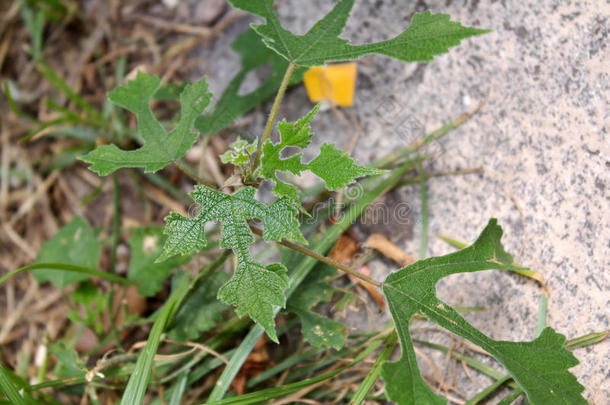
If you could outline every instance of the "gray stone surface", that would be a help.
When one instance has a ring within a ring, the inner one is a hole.
[[[358,43],[389,38],[401,31],[415,11],[446,12],[462,24],[493,29],[493,33],[469,40],[428,64],[404,64],[385,57],[366,57],[359,63],[358,102],[351,110],[360,120],[365,131],[354,153],[362,163],[405,145],[395,120],[383,118],[379,105],[390,100],[400,107],[397,115],[418,123],[428,131],[473,108],[487,96],[485,107],[471,120],[442,141],[443,157],[425,166],[427,170],[450,170],[480,166],[485,170],[481,174],[436,178],[429,181],[430,234],[429,255],[445,254],[453,250],[434,236],[438,232],[471,242],[491,217],[497,217],[505,230],[504,243],[519,262],[544,274],[550,293],[548,324],[570,338],[608,329],[610,242],[610,181],[610,144],[608,136],[609,99],[608,86],[610,5],[607,1],[424,1],[412,2],[359,0],[356,4],[343,37]],[[512,274],[486,272],[452,276],[439,284],[439,295],[450,304],[487,307],[488,311],[465,315],[468,320],[495,339],[534,339],[540,289],[535,283]],[[610,394],[610,343],[576,351],[581,364],[572,370],[586,388],[586,397],[594,404],[605,405]],[[287,0],[278,5],[283,24],[302,33],[334,4],[325,0],[304,2]],[[319,142],[333,140],[341,146],[348,145],[347,128],[330,112],[323,112],[313,125]],[[223,53],[221,58],[209,58],[204,70],[211,74],[211,82],[220,87],[230,78],[230,70],[221,66],[239,61],[224,48],[231,37],[220,40],[210,55]],[[291,90],[282,114],[293,120],[311,108],[302,88]],[[420,203],[418,186],[400,192],[419,218]],[[472,381],[462,376],[460,388],[471,395],[490,381],[484,378]],[[398,243],[408,252],[418,252],[420,228],[416,223],[413,238]],[[394,268],[386,262],[376,262],[370,266],[379,279]],[[262,126],[262,113],[254,122],[253,132]]]

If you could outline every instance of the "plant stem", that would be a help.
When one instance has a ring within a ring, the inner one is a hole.
[[[205,137],[202,139],[201,148],[201,157],[199,162],[198,171],[199,177],[203,177],[204,175],[205,163],[205,157],[206,149],[210,139],[210,137]]]
[[[382,287],[382,283],[367,276],[343,264],[304,247],[284,240],[277,242],[284,246],[316,259],[317,260],[336,268],[355,277],[378,287]],[[251,225],[250,228],[256,235],[263,236],[263,231]]]
[[[195,181],[200,184],[202,184],[213,189],[217,189],[217,186],[207,181],[196,174],[177,160],[174,163],[178,169],[184,173],[189,177]]]
[[[276,96],[264,130],[262,138],[259,141],[255,161],[252,167],[252,174],[256,171],[261,162],[262,148],[263,144],[269,139],[278,111],[291,77],[295,68],[295,64],[291,62],[288,66]]]

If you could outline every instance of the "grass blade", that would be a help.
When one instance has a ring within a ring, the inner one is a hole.
[[[183,396],[187,386],[187,382],[190,370],[185,370],[181,375],[176,385],[176,387],[172,394],[171,399],[170,397],[169,405],[180,405]]]
[[[112,236],[111,261],[111,270],[116,273],[117,249],[120,241],[121,233],[121,217],[120,192],[119,179],[116,173],[113,173],[112,177],[113,183],[113,207],[114,213],[113,213]]]
[[[30,55],[35,61],[39,59],[42,53],[43,33],[45,21],[45,15],[42,9],[35,9],[28,6],[26,2],[22,2],[22,18],[31,38],[31,42]]]
[[[367,374],[367,375],[360,385],[354,396],[350,402],[350,405],[360,405],[366,397],[368,393],[379,377],[381,370],[381,364],[387,360],[391,354],[397,341],[397,335],[394,330],[388,337],[382,350],[371,369]]]
[[[422,159],[417,161],[420,180],[421,199],[422,207],[422,228],[421,241],[419,253],[419,259],[425,259],[428,245],[428,231],[429,225],[428,204],[427,199],[426,176],[423,169]]]
[[[329,379],[347,370],[367,357],[371,353],[378,348],[382,341],[381,339],[377,339],[366,345],[364,350],[345,366],[337,369],[309,379],[277,387],[266,389],[219,401],[212,401],[208,400],[205,404],[210,405],[217,405],[234,404],[243,405],[259,403],[290,394],[299,390]]]
[[[599,343],[603,341],[610,336],[610,331],[605,331],[601,332],[592,333],[567,341],[565,346],[570,350],[574,350],[575,349],[584,347]]]
[[[470,119],[482,106],[481,104],[472,112],[462,114],[439,128],[429,133],[422,138],[403,148],[397,150],[372,162],[370,166],[378,168],[384,168],[401,158],[413,153],[417,151],[429,143],[439,139],[460,126]]]
[[[220,376],[208,400],[211,402],[221,400],[233,379],[260,338],[264,332],[264,328],[257,323],[249,332],[239,346]]]
[[[87,274],[119,283],[126,285],[133,284],[134,283],[122,277],[109,273],[95,269],[70,264],[60,263],[38,263],[20,268],[9,273],[0,278],[0,284],[1,284],[11,277],[25,271],[37,269],[48,269],[62,271],[69,271]]]
[[[540,296],[538,316],[536,328],[536,336],[539,336],[542,331],[547,325],[547,320],[548,300],[548,296],[545,291]]]
[[[178,285],[166,302],[154,323],[146,344],[139,356],[133,373],[129,380],[120,404],[123,405],[137,405],[141,404],[144,398],[152,372],[153,363],[163,332],[174,316],[183,301],[198,280],[203,279],[219,268],[230,255],[230,251],[226,250],[219,257],[199,272],[199,274],[191,282],[187,276],[182,277]]]
[[[154,323],[146,344],[139,356],[134,370],[129,380],[123,396],[120,403],[122,405],[138,405],[142,403],[145,395],[152,372],[153,362],[164,330],[171,318],[178,308],[180,303],[188,291],[189,281],[188,277],[183,277],[179,285],[166,302]]]
[[[520,388],[516,388],[512,393],[508,395],[500,401],[497,405],[509,405],[511,404],[521,396],[524,392]]]
[[[4,367],[0,365],[0,387],[9,400],[11,404],[16,405],[27,405],[27,404],[23,397],[19,393],[11,381],[9,375],[7,371]]]
[[[465,354],[454,351],[452,351],[447,347],[440,345],[417,339],[413,339],[414,342],[429,348],[440,351],[446,354],[450,353],[450,356],[455,359],[461,361],[470,367],[477,370],[486,375],[497,380],[505,377],[504,373],[472,357]],[[514,382],[508,385],[515,387],[518,387]]]
[[[4,91],[10,110],[18,116],[30,122],[39,123],[39,121],[34,117],[26,113],[17,106],[14,99],[13,99],[8,81],[4,81]]]
[[[468,246],[468,244],[449,237],[444,235],[437,235],[438,237],[450,245],[459,249],[462,249]]]
[[[315,348],[302,353],[297,354],[288,358],[279,364],[275,365],[250,379],[246,384],[246,388],[252,388],[266,380],[299,363],[301,363],[308,358],[316,355],[326,350],[325,348]]]
[[[45,76],[50,82],[65,94],[68,98],[89,115],[90,118],[98,125],[102,128],[104,128],[108,125],[104,119],[94,107],[78,94],[60,77],[45,63],[41,61],[38,61],[37,66],[41,74]]]
[[[511,375],[506,375],[505,377],[497,380],[466,402],[464,405],[475,405],[479,403],[496,390],[501,386],[512,379]]]

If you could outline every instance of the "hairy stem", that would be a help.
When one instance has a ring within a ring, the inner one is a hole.
[[[189,177],[198,183],[209,187],[216,190],[218,187],[210,182],[202,178],[185,166],[180,162],[177,160],[173,162],[179,170],[186,174]]]
[[[283,240],[278,242],[279,243],[284,246],[299,252],[338,269],[353,276],[371,284],[377,287],[381,287],[382,283],[367,276],[343,264],[325,256],[319,254],[311,250],[299,245]],[[250,226],[250,228],[256,235],[262,236],[263,231],[256,227]]]
[[[291,77],[295,68],[295,64],[291,62],[288,66],[278,91],[266,124],[262,138],[259,141],[255,161],[252,167],[252,174],[256,171],[261,162],[262,148],[263,144],[269,139],[278,111]]]

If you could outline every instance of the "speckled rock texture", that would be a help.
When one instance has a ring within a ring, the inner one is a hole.
[[[356,105],[347,112],[357,116],[365,130],[353,154],[363,163],[404,145],[408,138],[436,128],[488,99],[477,115],[434,147],[444,152],[440,158],[425,165],[427,171],[438,171],[483,167],[483,173],[430,179],[428,185],[431,237],[427,255],[441,255],[454,250],[435,236],[438,232],[471,243],[492,216],[498,218],[505,231],[504,244],[518,262],[543,273],[550,294],[548,324],[569,338],[609,329],[610,202],[609,69],[608,31],[610,24],[610,4],[606,1],[465,1],[419,1],[415,2],[358,0],[343,36],[357,43],[386,39],[402,31],[415,11],[429,10],[446,13],[466,25],[493,29],[493,33],[470,39],[429,64],[406,64],[384,57],[366,57],[360,61]],[[536,283],[516,275],[497,272],[450,276],[438,285],[439,296],[450,304],[487,307],[487,311],[464,315],[467,319],[494,339],[517,340],[534,339],[540,289]],[[576,351],[581,364],[572,370],[586,388],[585,397],[593,404],[604,405],[610,396],[610,342]],[[307,1],[285,0],[278,7],[283,25],[302,33],[335,4],[327,0]],[[226,48],[233,33],[205,52],[209,57],[204,69],[219,91],[237,69],[238,58]],[[313,125],[319,142],[334,141],[341,147],[348,145],[353,132],[330,111],[320,113]],[[415,185],[398,192],[402,199],[411,206],[415,223],[411,237],[397,241],[399,246],[416,255],[419,245],[420,189]],[[280,115],[295,120],[311,108],[302,86],[290,90]],[[485,377],[468,378],[459,366],[457,386],[469,397],[491,382]],[[376,261],[371,264],[373,275],[380,279],[395,268],[389,261]],[[252,121],[251,130],[258,133],[265,117],[261,113]],[[399,124],[408,121],[409,130],[406,135]],[[446,359],[437,356],[441,372]],[[245,23],[232,28],[236,33],[245,28]],[[452,378],[449,370],[444,378],[451,383]],[[393,104],[390,114],[384,105]],[[443,335],[436,340],[449,342]]]

